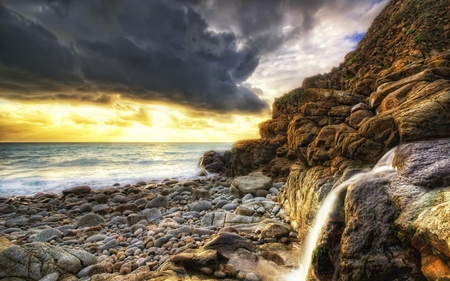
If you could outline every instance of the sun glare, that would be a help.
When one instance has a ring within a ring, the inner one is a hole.
[[[244,138],[259,138],[256,125],[266,118],[250,118],[234,115],[220,116],[197,116],[193,114],[187,114],[181,109],[168,106],[143,104],[120,101],[114,104],[105,106],[57,104],[25,104],[18,102],[0,101],[0,124],[4,129],[0,134],[0,141],[75,141],[90,142],[94,141],[107,142],[219,142],[223,141],[231,142]],[[224,123],[223,119],[234,122]]]

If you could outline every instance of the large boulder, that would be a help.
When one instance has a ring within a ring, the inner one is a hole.
[[[92,255],[86,252],[76,251],[71,253],[61,248],[44,243],[38,242],[36,243],[31,243],[20,246],[16,245],[9,246],[0,252],[0,279],[5,280],[9,280],[13,278],[21,278],[27,280],[39,280],[48,275],[56,273],[59,275],[70,274],[75,275],[84,267],[92,264],[97,261]]]
[[[206,151],[202,157],[199,162],[199,166],[204,168],[207,171],[211,173],[221,173],[226,171],[228,163],[229,163],[231,156],[229,151],[226,151],[223,157],[220,153],[213,151]]]
[[[272,186],[272,178],[265,176],[260,172],[253,172],[246,176],[236,177],[231,184],[230,191],[231,194],[239,197],[243,197],[244,195],[249,193],[255,195],[258,190],[269,190]]]

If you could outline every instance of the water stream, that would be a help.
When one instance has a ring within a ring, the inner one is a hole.
[[[373,169],[367,172],[359,172],[337,186],[327,195],[317,213],[315,220],[304,241],[304,245],[302,255],[300,262],[299,268],[284,279],[287,281],[306,281],[312,259],[313,252],[320,236],[320,232],[327,221],[329,216],[333,209],[336,200],[341,192],[351,185],[363,178],[376,177],[382,174],[391,173],[395,171],[392,162],[395,156],[396,148],[393,148],[384,155],[378,162]]]

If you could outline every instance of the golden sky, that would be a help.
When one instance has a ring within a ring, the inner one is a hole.
[[[270,107],[274,99],[300,86],[304,78],[328,71],[343,60],[345,54],[354,49],[374,18],[389,1],[385,0],[290,1],[286,0],[272,1],[249,0],[243,1],[204,0],[196,1],[169,1],[161,0],[143,1],[129,0],[123,1],[5,0],[0,2],[0,142],[233,142],[238,140],[259,138],[258,124],[270,118]]]
[[[227,114],[223,115],[203,114],[199,116],[182,108],[168,105],[155,105],[124,101],[119,98],[112,104],[103,106],[82,104],[30,103],[0,100],[0,140],[4,142],[45,142],[49,141],[64,142],[233,142],[239,139],[259,138],[258,124],[268,118],[265,116],[255,117]]]

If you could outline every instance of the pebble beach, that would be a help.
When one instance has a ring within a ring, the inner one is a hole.
[[[160,182],[142,182],[122,186],[118,183],[102,189],[92,189],[88,186],[77,186],[63,190],[62,194],[50,193],[39,193],[32,196],[0,197],[0,251],[0,269],[0,279],[15,276],[21,280],[170,280],[172,275],[181,280],[282,280],[282,276],[296,266],[298,256],[295,247],[297,234],[290,227],[289,220],[284,211],[276,201],[276,195],[284,183],[272,183],[271,179],[255,172],[250,182],[259,182],[261,186],[245,186],[245,181],[220,176],[179,181],[167,178]],[[20,260],[8,260],[7,250],[12,249],[21,253],[55,251],[59,254],[51,254],[52,258],[40,257],[35,265],[23,265]],[[46,263],[55,264],[66,254],[70,256],[63,265],[46,271]]]

